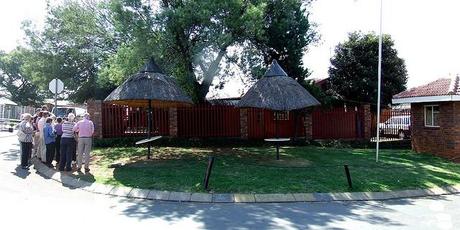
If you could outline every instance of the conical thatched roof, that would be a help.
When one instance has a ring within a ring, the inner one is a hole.
[[[305,108],[312,106],[320,105],[320,102],[315,98],[304,88],[296,81],[292,78],[287,76],[286,72],[280,67],[276,60],[273,60],[272,64],[263,77],[254,84],[241,99],[238,105],[240,107],[250,107],[261,108],[279,111],[286,111]]]
[[[156,64],[152,58],[142,67],[138,73],[131,76],[111,93],[104,101],[109,101],[115,104],[121,104],[136,107],[148,107],[148,100],[152,100],[152,106],[161,107],[176,106],[192,104],[192,100],[184,93],[173,78],[166,76]]]

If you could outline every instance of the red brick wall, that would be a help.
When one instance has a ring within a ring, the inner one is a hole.
[[[240,134],[242,139],[248,139],[248,109],[244,108],[241,108],[240,111],[240,130],[241,130]]]
[[[363,123],[364,129],[364,139],[368,139],[369,140],[372,136],[372,115],[371,111],[370,104],[367,104],[363,105],[364,125]]]
[[[95,128],[94,135],[92,135],[96,138],[102,138],[102,101],[100,100],[90,100],[88,101],[87,102],[87,111],[90,115],[90,119],[93,121]]]
[[[308,110],[307,110],[304,116],[305,135],[305,137],[307,140],[311,140],[313,137],[312,132],[312,110],[310,109]]]
[[[450,159],[460,155],[460,102],[441,102],[439,103],[416,103],[411,105],[411,116],[412,148],[415,151],[421,153],[429,153]],[[424,122],[424,105],[439,105],[440,110],[439,117],[439,127],[425,127]]]
[[[178,125],[177,112],[177,108],[169,108],[169,132],[171,137],[177,137],[178,135]]]

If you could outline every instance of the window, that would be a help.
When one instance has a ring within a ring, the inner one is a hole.
[[[278,112],[274,112],[274,120],[289,120],[289,111],[280,111]]]
[[[439,106],[437,105],[428,105],[424,107],[425,113],[425,126],[430,127],[439,127],[439,112],[440,114]]]

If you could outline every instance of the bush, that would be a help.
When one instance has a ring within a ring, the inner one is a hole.
[[[273,143],[268,143],[262,140],[246,140],[239,138],[175,138],[165,137],[153,142],[153,146],[188,147],[250,147],[271,146]],[[312,145],[324,147],[343,148],[375,148],[375,143],[368,140],[321,140],[305,141],[305,139],[298,139],[289,141],[281,144],[284,146],[303,146]],[[124,137],[122,138],[112,138],[94,139],[94,147],[134,147],[136,142],[145,138],[146,137]],[[399,140],[401,141],[381,142],[379,146],[383,149],[411,149],[411,144],[410,140]]]
[[[246,140],[239,138],[173,138],[165,137],[153,142],[153,145],[158,146],[183,147],[248,147],[269,146],[273,144],[269,143],[262,140]],[[112,138],[94,139],[94,147],[131,147],[136,146],[135,142],[143,139],[146,137],[126,137],[122,138]],[[310,145],[310,142],[307,142],[303,139],[297,139],[289,142],[283,143],[283,145],[292,146],[301,146]]]

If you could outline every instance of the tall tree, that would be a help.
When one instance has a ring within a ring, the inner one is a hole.
[[[139,0],[114,0],[111,5],[121,33],[131,35],[129,41],[123,44],[118,53],[111,58],[108,67],[103,70],[111,78],[120,82],[127,76],[127,72],[133,72],[142,64],[132,56],[143,57],[147,51],[155,54],[161,66],[165,68],[167,72],[176,77],[184,88],[198,101],[203,101],[211,86],[217,79],[221,80],[217,87],[223,87],[226,78],[231,77],[234,72],[242,73],[251,78],[259,78],[272,59],[278,59],[285,68],[290,70],[289,74],[303,84],[308,85],[304,80],[308,75],[308,70],[303,67],[302,56],[308,45],[316,39],[316,34],[308,19],[306,8],[311,1],[290,0],[284,1],[279,0],[271,1],[264,0],[244,1],[235,0],[225,1],[202,0],[188,1],[165,0],[161,1],[156,11],[145,5]]]
[[[0,88],[4,88],[8,93],[11,97],[11,100],[19,104],[24,105],[28,105],[33,106],[39,104],[43,99],[43,92],[38,89],[32,82],[30,73],[25,70],[26,68],[28,57],[30,54],[28,51],[22,48],[18,48],[8,53],[0,52]]]
[[[98,71],[103,61],[107,59],[108,55],[116,51],[116,41],[113,31],[113,27],[107,17],[106,13],[93,1],[75,1],[69,0],[60,5],[48,5],[48,13],[43,30],[35,30],[29,21],[24,24],[24,28],[28,44],[31,49],[31,61],[28,65],[30,72],[32,72],[33,82],[42,89],[46,88],[49,81],[54,78],[58,77],[63,81],[70,99],[78,102],[82,102],[90,98],[99,98],[108,94],[115,86],[101,83],[98,79]]]
[[[373,33],[365,34],[359,32],[349,33],[348,40],[338,45],[335,49],[335,54],[331,60],[331,67],[329,68],[330,82],[332,89],[336,93],[343,99],[358,102],[377,103],[377,87],[378,81],[377,77],[378,61],[378,36]],[[382,46],[383,51],[382,66],[382,106],[391,103],[391,96],[406,89],[407,79],[407,72],[404,60],[398,56],[398,52],[394,47],[394,42],[389,35],[384,35]]]

